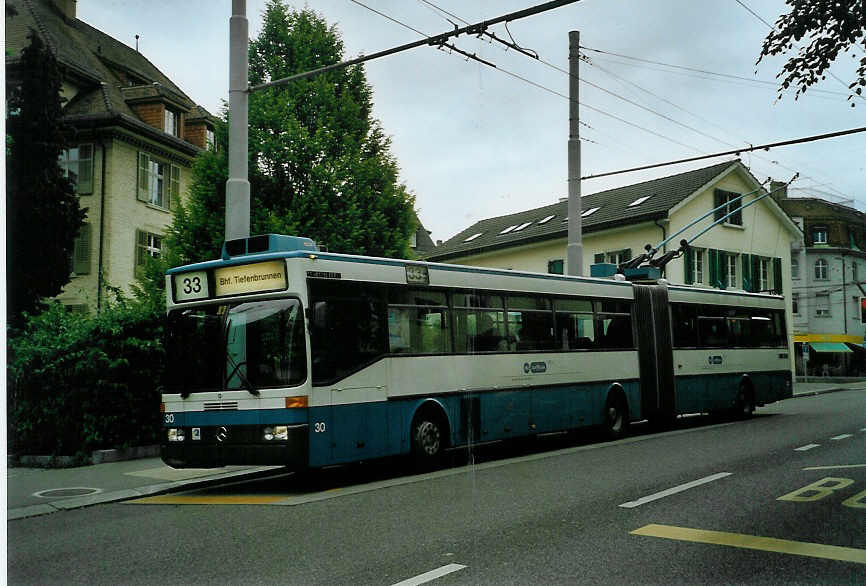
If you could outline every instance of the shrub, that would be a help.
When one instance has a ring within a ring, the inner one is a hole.
[[[160,384],[164,360],[162,341],[162,315],[146,303],[132,302],[119,298],[118,302],[105,309],[95,317],[67,312],[61,304],[55,303],[38,315],[28,316],[22,329],[8,332],[8,435],[10,452],[21,454],[74,455],[98,449],[119,448],[156,443],[159,427]]]

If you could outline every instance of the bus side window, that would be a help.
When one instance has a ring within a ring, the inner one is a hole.
[[[672,323],[673,343],[674,347],[696,347],[699,345],[698,340],[698,328],[696,310],[692,305],[672,305]]]

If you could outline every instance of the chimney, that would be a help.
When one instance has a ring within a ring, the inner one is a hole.
[[[74,20],[77,18],[76,13],[76,6],[77,0],[54,0],[54,3],[57,8],[67,20]]]
[[[771,197],[778,202],[787,199],[787,187],[784,182],[776,181],[771,181],[770,184]]]

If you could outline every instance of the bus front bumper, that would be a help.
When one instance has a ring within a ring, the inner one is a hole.
[[[266,430],[275,426],[254,425],[212,426],[193,428],[189,427],[175,428],[174,436],[182,435],[184,439],[180,441],[168,441],[169,428],[164,428],[161,446],[161,459],[169,466],[176,468],[212,468],[230,465],[260,465],[287,466],[296,469],[305,468],[308,463],[308,424],[287,426],[286,439],[264,440]]]

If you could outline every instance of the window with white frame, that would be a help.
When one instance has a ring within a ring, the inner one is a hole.
[[[64,176],[70,180],[75,187],[76,193],[81,194],[90,194],[93,190],[93,146],[90,144],[83,144],[73,148],[62,150],[59,160],[59,164]]]
[[[622,250],[613,251],[605,253],[606,261],[613,264],[619,265],[631,259],[631,249],[624,249]]]
[[[179,167],[170,164],[153,157],[147,153],[139,152],[137,200],[165,209],[171,209],[173,202],[177,202],[179,197],[180,171]]]
[[[739,259],[738,255],[730,254],[726,256],[727,261],[726,272],[726,276],[727,286],[731,288],[736,288],[738,283],[737,278],[737,267]]]
[[[214,130],[208,127],[206,130],[206,144],[207,150],[216,151],[215,135]]]
[[[138,271],[145,266],[149,258],[157,258],[161,255],[162,241],[162,236],[160,235],[141,230],[136,230],[136,252],[135,269]]]
[[[824,259],[818,259],[815,263],[814,267],[815,271],[815,280],[824,280],[828,279],[828,262]]]
[[[725,224],[741,226],[743,225],[741,206],[741,194],[738,193],[725,191],[717,188],[714,193],[714,208],[719,208],[719,206],[724,206],[714,212],[714,219],[719,220],[724,217],[728,216],[724,221]]]
[[[770,291],[769,274],[769,266],[770,260],[767,258],[759,258],[758,265],[758,292]]]
[[[815,297],[815,315],[818,317],[828,317],[831,315],[830,310],[830,298],[829,293],[817,293]]]
[[[694,248],[691,260],[692,264],[692,275],[694,284],[704,284],[704,250],[702,249]]]
[[[179,126],[179,114],[175,111],[165,107],[164,122],[164,130],[165,132],[174,136],[179,136],[178,130]]]

